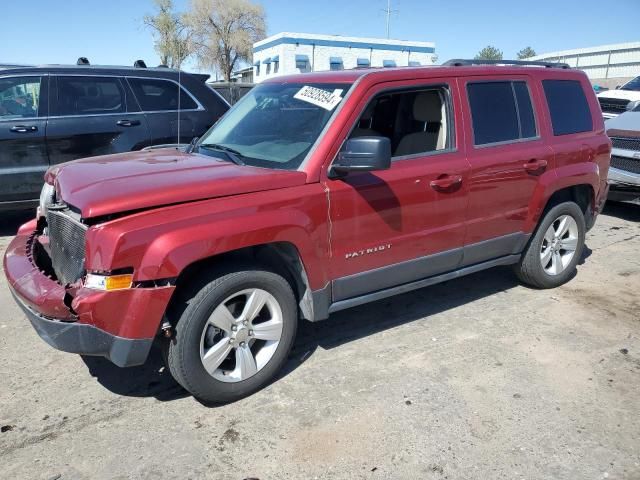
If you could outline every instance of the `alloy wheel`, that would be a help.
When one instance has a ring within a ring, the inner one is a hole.
[[[282,309],[274,296],[265,290],[254,288],[234,293],[218,305],[211,314],[202,332],[200,344],[200,357],[205,370],[217,380],[225,382],[239,382],[250,378],[263,368],[273,356],[282,337],[283,321]]]
[[[540,260],[543,268],[546,273],[553,276],[561,274],[566,269],[573,259],[578,246],[579,232],[577,223],[574,218],[569,215],[560,215],[549,227],[545,233],[542,243],[540,253]]]

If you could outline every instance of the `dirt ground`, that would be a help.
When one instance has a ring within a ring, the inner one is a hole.
[[[640,207],[610,204],[587,239],[588,248],[576,279],[554,291],[536,291],[519,285],[508,268],[496,269],[343,312],[320,324],[304,324],[284,374],[269,387],[241,402],[209,409],[181,391],[164,369],[156,351],[146,366],[121,370],[98,358],[86,358],[53,350],[40,340],[11,298],[3,274],[0,280],[0,478],[6,479],[286,479],[625,479],[640,480]],[[2,214],[0,251],[4,251],[21,217]]]

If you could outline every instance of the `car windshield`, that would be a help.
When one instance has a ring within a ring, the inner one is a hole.
[[[198,152],[238,163],[261,167],[294,170],[298,168],[350,88],[351,84],[299,83],[269,83],[257,86],[248,93],[210,130],[202,137],[195,148]]]
[[[640,76],[631,80],[622,86],[620,89],[625,90],[627,90],[640,91]]]

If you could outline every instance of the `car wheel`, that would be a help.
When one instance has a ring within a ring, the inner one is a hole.
[[[197,398],[205,402],[218,403],[232,402],[253,393],[268,384],[276,375],[286,360],[292,346],[297,328],[297,308],[294,294],[288,282],[278,274],[265,270],[255,270],[229,273],[222,275],[206,284],[190,298],[186,300],[186,305],[175,325],[175,336],[168,345],[167,358],[169,369],[177,382]]]
[[[551,208],[543,218],[520,261],[515,267],[515,271],[520,280],[527,284],[537,288],[554,288],[567,282],[575,275],[577,263],[582,256],[586,231],[584,215],[578,205],[572,202],[565,202]]]

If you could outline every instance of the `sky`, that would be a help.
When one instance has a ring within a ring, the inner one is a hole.
[[[640,0],[537,0],[533,2],[518,0],[392,0],[391,39],[435,42],[439,63],[451,58],[471,58],[485,45],[492,45],[502,50],[505,58],[515,58],[517,50],[530,45],[538,53],[640,40],[640,31],[635,24],[640,15]],[[2,0],[2,20],[0,30],[0,63],[40,64],[49,63],[74,63],[79,56],[86,56],[93,64],[130,65],[137,59],[143,59],[150,66],[160,62],[154,50],[151,32],[141,24],[144,15],[153,11],[153,0],[31,0],[27,2]],[[319,1],[257,0],[265,9],[268,35],[285,31],[385,38],[385,0],[325,0]],[[178,10],[187,10],[190,0],[174,0]],[[184,69],[197,70],[195,63],[190,62]]]

